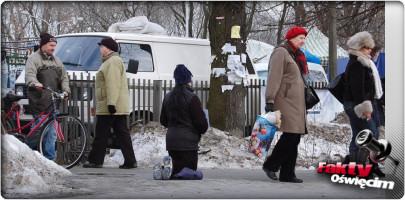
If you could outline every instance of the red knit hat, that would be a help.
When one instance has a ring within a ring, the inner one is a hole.
[[[287,33],[285,37],[288,40],[293,38],[301,34],[304,34],[306,37],[308,33],[304,28],[296,26],[292,28],[287,32]]]

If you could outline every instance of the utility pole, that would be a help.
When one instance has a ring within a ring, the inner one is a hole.
[[[337,40],[336,21],[336,2],[330,2],[329,13],[329,18],[328,22],[329,26],[329,82],[333,80],[337,75]]]

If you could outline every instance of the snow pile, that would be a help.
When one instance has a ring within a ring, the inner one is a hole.
[[[348,146],[350,142],[351,132],[349,123],[309,123],[308,129],[309,134],[302,136],[298,151],[297,166],[301,169],[312,169],[317,166],[319,162],[336,162],[341,161],[344,156],[348,154]],[[248,151],[249,137],[243,138],[233,137],[231,133],[221,131],[214,128],[209,128],[207,132],[203,135],[199,145],[201,150],[211,149],[211,151],[203,154],[199,154],[198,164],[198,168],[203,169],[235,169],[239,168],[256,169],[260,168],[265,159],[260,159],[255,155]],[[163,157],[168,155],[165,144],[165,138],[166,128],[155,122],[150,122],[144,127],[135,127],[132,131],[132,141],[139,168],[151,168],[156,162],[161,162]],[[110,150],[110,154],[105,155],[104,167],[116,167],[124,162],[122,154],[120,150]],[[270,152],[274,147],[282,133],[277,131],[271,145]]]
[[[199,168],[220,169],[230,169],[247,168],[251,169],[260,168],[263,162],[264,161],[259,159],[256,155],[248,151],[249,138],[243,138],[243,139],[233,136],[226,132],[224,132],[214,128],[210,128],[203,136],[199,144],[200,149],[211,149],[211,151],[207,153],[199,155],[199,159],[198,164]]]
[[[147,167],[152,167],[156,162],[162,162],[162,158],[168,154],[166,150],[166,145],[165,141],[166,129],[158,123],[154,122],[150,122],[143,127],[139,125],[132,128],[132,141],[133,147],[137,161],[138,166],[142,168]],[[121,150],[111,149],[109,154],[105,155],[104,163],[103,167],[115,167],[124,163],[124,159]]]
[[[308,134],[301,137],[297,161],[297,165],[301,166],[305,168],[317,167],[319,162],[341,162],[348,153],[348,147],[351,140],[351,129],[349,124],[329,123],[321,123],[308,123]]]
[[[212,150],[204,154],[199,154],[198,168],[202,169],[207,168],[213,169],[216,168],[255,168],[260,166],[260,160],[251,153],[247,151],[248,143],[248,139],[241,139],[225,133],[219,130],[210,127],[207,132],[203,135],[199,145],[201,150],[210,149]],[[154,164],[158,162],[162,162],[162,158],[167,155],[165,139],[166,131],[167,129],[155,122],[149,122],[144,129],[141,127],[136,127],[132,129],[132,142],[138,164],[139,167],[144,168],[153,167]],[[116,167],[124,163],[124,159],[121,150],[113,149],[106,156],[104,160],[104,167]]]
[[[2,135],[1,136],[2,141],[1,152],[2,161],[1,166],[1,175],[2,179],[1,184],[1,191],[5,198],[10,194],[18,193],[23,194],[36,194],[48,192],[57,192],[62,189],[66,189],[63,185],[63,177],[71,175],[71,172],[44,157],[38,151],[33,151],[26,145],[13,136],[9,135]]]

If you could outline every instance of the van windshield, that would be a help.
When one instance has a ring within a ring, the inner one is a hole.
[[[64,65],[66,70],[87,71],[97,71],[102,64],[102,60],[101,55],[99,50],[100,48],[98,44],[104,37],[94,36],[69,36],[65,37],[57,37],[57,45],[54,54],[55,55],[60,58]]]

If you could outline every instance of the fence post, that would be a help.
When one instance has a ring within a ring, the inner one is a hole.
[[[160,113],[161,107],[162,101],[161,103],[162,95],[162,80],[153,80],[153,121],[158,122],[160,121]]]

